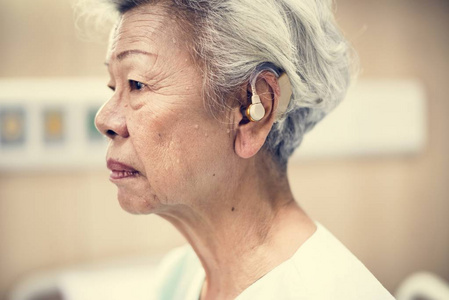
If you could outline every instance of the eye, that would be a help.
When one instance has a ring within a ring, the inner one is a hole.
[[[131,91],[136,90],[138,91],[143,89],[145,86],[146,85],[138,81],[133,80],[129,80],[129,84]]]

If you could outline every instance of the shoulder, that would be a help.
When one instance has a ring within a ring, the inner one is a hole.
[[[292,264],[295,273],[302,278],[309,288],[310,294],[316,294],[328,299],[336,299],[334,295],[338,295],[338,299],[394,299],[391,295],[357,257],[356,257],[332,234],[323,226],[317,222],[317,230],[310,240],[301,247],[292,259]]]
[[[263,299],[355,299],[394,299],[391,295],[371,273],[346,247],[325,228],[317,222],[317,230],[297,251],[291,258],[267,274],[247,289],[238,299],[241,300],[254,298]]]

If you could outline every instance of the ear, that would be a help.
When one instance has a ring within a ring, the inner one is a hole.
[[[241,158],[250,158],[257,154],[262,147],[276,119],[276,112],[280,95],[280,89],[277,78],[272,72],[267,71],[261,73],[256,80],[256,91],[260,98],[260,100],[265,109],[265,116],[259,121],[255,122],[248,120],[245,114],[245,110],[251,103],[251,87],[249,83],[242,87],[241,97],[243,105],[239,109],[234,111],[235,115],[234,119],[239,121],[236,126],[235,151]]]

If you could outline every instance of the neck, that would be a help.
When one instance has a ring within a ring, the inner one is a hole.
[[[225,299],[234,298],[250,285],[281,263],[291,257],[305,240],[312,235],[316,228],[314,224],[296,203],[290,190],[286,177],[274,180],[268,176],[266,180],[256,177],[246,176],[251,182],[237,185],[232,194],[218,193],[223,196],[206,200],[202,206],[186,206],[159,214],[170,221],[187,239],[195,251],[201,262],[206,274],[206,278],[200,299]]]

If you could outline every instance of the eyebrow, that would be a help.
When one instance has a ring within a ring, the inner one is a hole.
[[[126,58],[131,55],[141,55],[152,56],[156,56],[156,54],[155,54],[141,50],[133,49],[131,50],[126,50],[119,53],[116,57],[117,60],[120,61],[124,60]],[[107,67],[109,65],[109,61],[107,61],[104,63]]]

